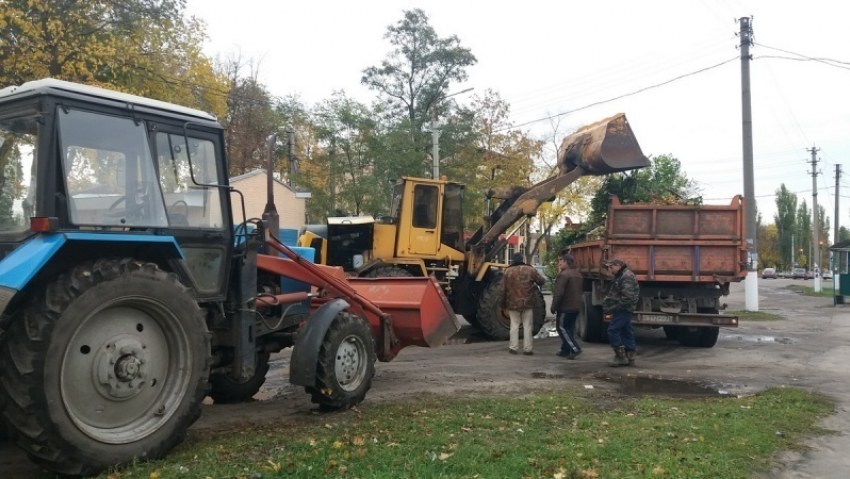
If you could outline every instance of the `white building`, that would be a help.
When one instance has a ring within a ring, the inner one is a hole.
[[[305,223],[306,217],[305,201],[312,196],[307,192],[296,191],[276,178],[273,183],[274,199],[275,205],[280,218],[280,228],[299,230]],[[241,192],[245,199],[245,206],[247,218],[261,218],[267,201],[267,183],[265,170],[256,170],[230,179],[230,185]],[[241,222],[241,196],[232,192],[231,197],[235,222]]]

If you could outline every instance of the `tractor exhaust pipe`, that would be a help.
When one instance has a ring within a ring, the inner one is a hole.
[[[263,223],[266,230],[265,240],[269,242],[269,234],[276,236],[280,235],[279,228],[279,217],[274,200],[274,180],[273,176],[274,168],[274,162],[273,153],[276,142],[276,134],[271,134],[267,140],[267,202],[262,217]]]

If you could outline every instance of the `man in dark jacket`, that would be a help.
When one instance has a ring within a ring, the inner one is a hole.
[[[582,278],[575,266],[575,260],[571,254],[563,254],[559,259],[559,271],[553,291],[552,303],[550,309],[552,313],[556,315],[556,325],[557,331],[562,340],[561,348],[557,355],[568,359],[575,359],[582,351],[575,338],[575,325],[577,316],[582,305]]]
[[[615,356],[609,366],[626,366],[635,364],[636,346],[632,324],[632,314],[636,308],[639,298],[639,285],[634,273],[630,271],[622,260],[617,258],[604,262],[613,278],[608,293],[603,301],[603,311],[612,315],[608,331],[608,339],[615,352]]]
[[[515,253],[512,258],[512,263],[505,271],[502,282],[501,301],[502,308],[508,311],[511,323],[510,334],[509,352],[517,355],[519,338],[519,324],[523,326],[524,349],[523,354],[532,356],[533,326],[533,310],[538,298],[538,285],[545,285],[545,279],[531,266],[524,264],[524,257],[522,253]]]

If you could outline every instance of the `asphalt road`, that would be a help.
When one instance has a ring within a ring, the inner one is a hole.
[[[736,329],[723,329],[715,348],[686,348],[666,339],[660,330],[638,332],[638,365],[633,368],[610,368],[605,365],[612,355],[608,345],[586,344],[584,353],[574,362],[554,356],[560,343],[557,337],[534,340],[535,356],[508,355],[506,342],[483,342],[467,327],[449,344],[437,349],[407,348],[391,363],[379,363],[373,386],[360,410],[371,404],[428,393],[466,396],[491,392],[522,391],[537,388],[560,388],[569,385],[585,386],[587,392],[601,401],[613,394],[653,393],[679,395],[708,394],[746,394],[772,387],[799,387],[818,391],[836,399],[838,412],[824,420],[823,426],[837,432],[833,435],[809,439],[807,452],[784,452],[776,458],[776,468],[766,478],[815,478],[846,477],[850,467],[850,395],[850,313],[848,306],[834,306],[831,298],[809,298],[786,288],[792,284],[813,285],[811,280],[760,280],[760,309],[787,317],[782,321],[744,322]],[[275,355],[266,385],[254,402],[235,405],[206,405],[201,420],[190,430],[190,437],[199,437],[211,432],[273,422],[291,423],[313,414],[314,407],[302,389],[288,385],[288,353]],[[40,472],[8,443],[0,445],[0,470],[4,477],[34,477]],[[736,284],[725,301],[729,311],[744,309],[744,284]]]

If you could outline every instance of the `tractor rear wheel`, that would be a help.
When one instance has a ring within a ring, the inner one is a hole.
[[[315,387],[307,387],[307,392],[311,394],[313,402],[318,403],[322,409],[330,411],[347,409],[363,401],[371,386],[375,371],[374,365],[376,360],[375,346],[371,327],[364,319],[347,312],[340,312],[326,333],[319,351],[316,373],[317,379]]]
[[[501,307],[501,292],[502,274],[491,276],[480,297],[478,311],[476,317],[477,324],[483,333],[488,337],[499,340],[510,340],[510,318],[508,312]],[[532,335],[537,334],[543,326],[546,314],[545,301],[539,289],[535,293],[536,301],[533,310],[533,328]],[[520,339],[526,333],[520,324]]]
[[[8,343],[0,352],[2,412],[17,445],[23,448],[33,461],[48,469],[64,475],[90,475],[122,463],[160,458],[184,439],[189,426],[201,415],[200,405],[207,391],[210,362],[210,339],[204,315],[188,289],[179,282],[177,276],[158,269],[156,265],[128,260],[100,260],[79,265],[35,291],[22,317],[15,318],[6,332]]]
[[[238,381],[225,374],[213,374],[210,378],[210,384],[211,388],[209,396],[217,404],[237,403],[247,401],[257,394],[262,386],[265,382],[269,366],[270,353],[265,352],[263,353],[258,353],[254,376],[246,380]]]

